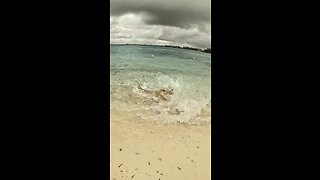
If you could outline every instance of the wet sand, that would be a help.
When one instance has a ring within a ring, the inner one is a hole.
[[[211,179],[211,152],[210,125],[192,125],[180,124],[162,125],[141,120],[129,120],[124,117],[120,118],[119,115],[111,114],[111,143],[110,150],[111,154],[110,165],[111,171],[110,180],[134,179],[139,180],[194,180],[196,179],[207,180]],[[115,120],[116,117],[120,119]]]

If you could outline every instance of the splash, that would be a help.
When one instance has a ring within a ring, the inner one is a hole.
[[[133,115],[132,119],[142,119],[148,121],[153,121],[159,123],[188,123],[186,124],[210,123],[211,119],[211,89],[210,68],[203,61],[210,61],[210,56],[197,53],[191,55],[202,61],[196,62],[190,62],[190,59],[181,59],[181,53],[187,56],[190,51],[177,49],[174,49],[179,56],[174,56],[171,51],[170,56],[162,57],[155,56],[152,60],[145,58],[145,54],[139,51],[140,47],[132,47],[120,46],[119,48],[129,48],[124,52],[130,52],[130,56],[123,55],[122,53],[111,53],[111,76],[110,83],[111,111],[115,111],[123,113],[127,113]],[[170,95],[170,100],[165,101],[160,99],[152,94],[146,93],[137,87],[140,87],[152,92],[156,92],[162,89],[173,89],[174,94]],[[160,51],[164,53],[165,49],[157,49],[153,47],[152,52]],[[145,48],[143,52],[148,52]]]

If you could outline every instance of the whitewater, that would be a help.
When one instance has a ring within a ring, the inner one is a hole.
[[[110,45],[110,101],[111,121],[120,121],[124,119],[135,122],[138,121],[145,121],[169,124],[174,123],[197,124],[206,124],[211,122],[211,54],[192,50],[178,48],[158,46],[126,45]],[[173,89],[173,93],[168,101],[160,101],[151,95],[147,95],[137,87],[140,87],[149,91],[158,91],[162,89]]]

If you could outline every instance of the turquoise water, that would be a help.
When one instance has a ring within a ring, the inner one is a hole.
[[[168,47],[152,46],[128,45],[119,46],[115,45],[110,45],[110,94],[111,98],[110,107],[111,113],[116,112],[120,115],[128,115],[127,117],[133,120],[137,120],[141,119],[161,123],[174,123],[179,122],[195,124],[211,121],[211,54],[189,50]],[[169,101],[160,101],[154,96],[138,89],[138,85],[147,90],[152,91],[157,91],[161,89],[173,89],[174,94],[170,96]],[[112,116],[110,120],[117,120],[117,116]]]

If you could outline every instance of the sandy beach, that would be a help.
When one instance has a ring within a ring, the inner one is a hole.
[[[211,177],[211,154],[210,146],[211,148],[210,124],[197,125],[183,124],[159,124],[139,119],[133,120],[118,113],[111,112],[111,128],[110,165],[111,171],[110,180],[132,179],[141,180],[196,180],[194,179],[209,180]]]
[[[110,74],[110,141],[110,165],[111,171],[110,180],[211,180],[211,71],[211,54],[177,48],[154,46],[131,45],[119,46],[112,45],[111,49]],[[193,61],[192,57],[198,60]]]

